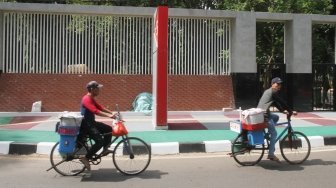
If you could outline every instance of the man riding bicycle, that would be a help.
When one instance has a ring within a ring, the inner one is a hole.
[[[257,108],[260,108],[266,111],[265,117],[268,119],[268,131],[270,135],[270,139],[269,152],[267,159],[274,160],[272,161],[280,162],[280,160],[274,155],[275,149],[275,145],[277,136],[277,132],[275,128],[276,125],[279,119],[279,116],[275,114],[271,113],[269,108],[273,105],[274,106],[281,112],[285,113],[286,114],[290,113],[295,115],[297,112],[292,110],[287,104],[284,99],[280,98],[279,92],[281,88],[282,80],[278,77],[274,77],[271,82],[271,86],[269,89],[265,90],[260,100],[259,101]]]
[[[99,151],[104,146],[104,151],[103,155],[107,155],[109,152],[107,146],[111,142],[112,134],[108,134],[104,136],[101,134],[108,133],[112,133],[112,127],[101,122],[95,121],[95,115],[112,118],[115,118],[115,113],[104,107],[98,103],[94,98],[99,95],[100,89],[103,85],[99,84],[95,81],[91,81],[86,86],[88,93],[82,97],[80,109],[81,113],[84,117],[81,124],[81,135],[87,134],[90,138],[94,140],[94,144],[88,151],[85,157],[82,157],[81,160],[84,164],[88,171],[90,171],[90,165],[89,161],[95,153]]]

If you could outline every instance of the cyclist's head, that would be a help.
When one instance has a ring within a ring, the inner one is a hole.
[[[90,81],[87,85],[86,87],[89,92],[93,91],[95,89],[103,87],[103,85],[102,84],[98,84],[98,82],[94,81]]]
[[[271,84],[273,89],[280,90],[281,88],[281,84],[283,81],[278,77],[276,77],[272,79]]]

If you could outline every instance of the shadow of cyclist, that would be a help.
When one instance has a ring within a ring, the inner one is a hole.
[[[91,172],[91,177],[83,177],[82,180],[84,182],[122,182],[133,178],[144,179],[161,179],[162,176],[169,174],[166,172],[162,172],[158,170],[147,170],[138,175],[130,176],[124,175],[119,172],[115,169],[103,168],[105,169],[101,169],[93,170]]]

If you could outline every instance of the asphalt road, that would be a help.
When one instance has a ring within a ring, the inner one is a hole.
[[[59,175],[53,170],[48,172],[44,171],[50,166],[48,156],[39,156],[35,155],[25,156],[0,156],[0,180],[2,188],[23,187],[48,187],[52,188],[69,187],[73,188],[98,187],[135,187],[139,188],[144,187],[167,187],[171,188],[183,187],[187,188],[202,187],[228,187],[232,188],[237,187],[247,187],[251,188],[256,187],[288,188],[295,187],[336,187],[336,147],[323,147],[325,148],[315,149],[308,160],[303,165],[289,165],[283,159],[281,164],[266,160],[261,161],[258,165],[251,167],[242,167],[236,164],[235,161],[224,153],[220,154],[191,154],[160,156],[154,156],[149,167],[144,173],[137,176],[125,176],[116,171],[111,160],[107,158],[99,165],[93,167],[92,177],[86,178],[82,176],[70,177],[64,177]]]

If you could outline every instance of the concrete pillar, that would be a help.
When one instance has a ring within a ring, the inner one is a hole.
[[[243,108],[255,107],[257,102],[257,95],[256,97],[257,89],[257,84],[256,75],[257,71],[256,56],[256,17],[254,12],[239,12],[236,17],[232,22],[232,27],[231,60],[231,71],[233,78],[234,91],[235,99],[235,105],[237,108],[242,106]]]
[[[311,111],[312,107],[312,73],[312,24],[311,17],[304,15],[293,15],[293,20],[285,22],[285,55],[286,71],[287,75],[286,79],[287,89],[287,98],[289,102],[295,110],[302,111]]]
[[[232,46],[231,53],[232,51],[231,62],[231,73],[257,73],[256,58],[256,18],[254,12],[239,12],[235,20],[233,20],[232,34]]]
[[[306,15],[293,15],[293,20],[285,22],[285,59],[286,69],[287,73],[312,73],[312,22],[310,17]]]

